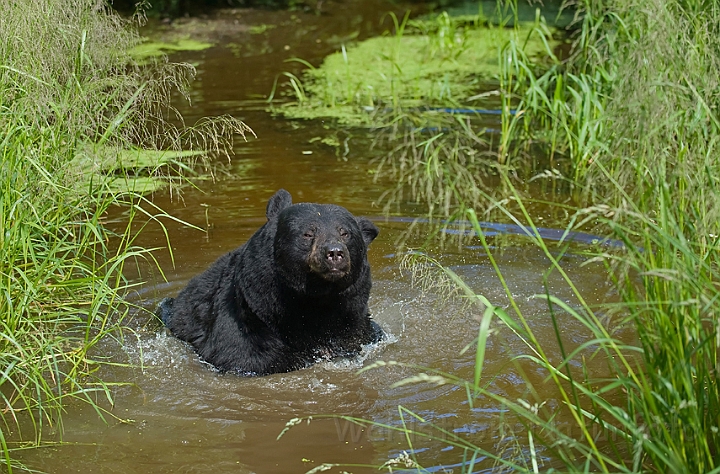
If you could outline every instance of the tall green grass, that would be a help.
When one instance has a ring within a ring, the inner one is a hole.
[[[476,358],[474,378],[468,380],[427,368],[423,377],[413,377],[398,383],[455,383],[466,390],[470,409],[479,400],[495,402],[509,410],[508,418],[518,419],[526,429],[512,434],[519,448],[504,454],[499,443],[494,450],[473,443],[472,438],[445,432],[434,425],[419,433],[411,422],[392,428],[405,433],[409,439],[437,439],[462,449],[462,472],[473,472],[474,467],[487,467],[489,460],[499,471],[540,472],[558,468],[566,472],[648,472],[709,473],[720,472],[720,379],[718,372],[720,323],[715,312],[720,295],[717,285],[720,269],[716,266],[717,241],[700,253],[696,244],[687,240],[676,219],[674,201],[669,198],[652,218],[632,208],[624,218],[632,222],[632,228],[615,220],[614,210],[603,207],[589,211],[627,245],[625,250],[601,254],[620,293],[620,302],[600,308],[589,305],[566,273],[555,250],[538,236],[531,215],[518,197],[520,216],[506,210],[506,218],[530,229],[531,239],[552,263],[546,274],[560,274],[579,302],[572,306],[548,292],[533,296],[547,302],[548,314],[557,338],[551,341],[538,337],[532,328],[531,315],[524,315],[512,294],[513,283],[506,281],[473,211],[467,211],[511,304],[502,309],[468,287],[451,269],[439,267],[432,280],[448,279],[461,289],[464,297],[478,305],[484,315],[475,344]],[[511,359],[519,375],[541,371],[547,375],[541,382],[534,377],[525,377],[525,395],[519,398],[500,395],[488,387],[496,374],[483,372],[486,342],[494,337],[492,328],[499,323],[525,344],[525,350]],[[569,318],[585,326],[588,336],[578,347],[567,347],[562,327]],[[419,270],[428,278],[427,261],[421,256]],[[423,454],[412,455],[413,463],[423,466]],[[406,416],[421,421],[422,417],[405,408]],[[606,370],[597,372],[598,360],[605,363]],[[635,337],[628,337],[626,329],[634,329]],[[616,329],[625,328],[622,339]]]
[[[702,252],[684,236],[685,230],[676,222],[674,201],[668,198],[653,218],[641,213],[635,204],[625,210],[625,225],[616,219],[618,210],[605,205],[580,211],[577,220],[592,215],[624,242],[626,248],[597,254],[596,259],[604,261],[620,295],[618,301],[600,307],[589,304],[566,271],[556,244],[550,245],[539,236],[534,219],[519,194],[514,194],[519,210],[513,213],[498,203],[506,219],[528,229],[529,237],[551,264],[544,276],[559,275],[577,300],[572,305],[550,293],[559,283],[546,283],[546,292],[532,296],[547,303],[547,314],[556,338],[534,331],[539,315],[522,313],[513,282],[507,280],[493,255],[496,250],[484,237],[475,211],[466,212],[510,303],[502,308],[468,286],[456,273],[419,253],[406,257],[406,264],[415,270],[421,284],[456,292],[482,316],[475,341],[465,349],[474,351],[475,368],[469,379],[434,369],[404,364],[422,373],[396,382],[395,386],[411,384],[455,384],[467,394],[467,403],[457,410],[500,405],[506,411],[493,427],[495,443],[477,443],[470,434],[448,430],[406,406],[398,407],[399,424],[378,424],[370,420],[347,417],[341,419],[364,426],[371,425],[406,437],[408,452],[379,468],[391,472],[399,466],[411,467],[420,472],[435,472],[443,466],[426,464],[435,458],[426,445],[455,448],[443,458],[463,473],[482,471],[501,472],[720,473],[720,377],[719,373],[720,327],[716,309],[720,296],[717,239]],[[524,380],[512,394],[497,393],[492,382],[500,375],[484,368],[486,358],[507,356],[509,368]],[[495,341],[501,331],[522,342],[523,349],[508,353],[485,351],[488,341]],[[581,342],[568,342],[563,330],[570,320],[585,327],[586,338]],[[400,364],[380,361],[365,370]],[[317,466],[317,472],[334,467],[353,467],[338,464]],[[523,426],[502,434],[500,427]]]
[[[124,191],[110,185],[121,173],[137,173],[120,162],[108,168],[97,165],[108,160],[108,150],[196,148],[204,152],[227,152],[232,133],[245,133],[245,125],[231,119],[211,120],[190,132],[171,125],[167,119],[174,113],[169,101],[172,89],[183,90],[192,74],[192,67],[159,62],[153,66],[137,66],[126,52],[140,40],[132,25],[111,12],[103,0],[49,0],[35,3],[0,0],[0,185],[0,401],[0,440],[5,471],[19,467],[13,456],[14,450],[40,444],[49,427],[62,432],[62,409],[71,399],[91,403],[101,417],[112,404],[111,386],[94,375],[102,364],[114,363],[95,350],[99,342],[110,337],[122,342],[129,307],[122,298],[129,285],[122,275],[125,264],[138,258],[152,259],[151,250],[136,246],[137,229],[163,213],[143,203],[142,191],[130,175]],[[127,227],[113,233],[103,223],[108,210],[119,205],[129,208]]]
[[[477,301],[526,344],[526,353],[515,357],[518,364],[530,362],[548,373],[542,388],[527,379],[528,399],[506,399],[484,388],[481,356],[477,361],[475,380],[447,379],[471,388],[469,401],[479,394],[501,403],[522,420],[527,429],[522,444],[527,448],[520,463],[477,446],[469,448],[472,458],[487,456],[506,468],[527,472],[541,472],[545,454],[569,472],[720,472],[720,347],[719,292],[718,165],[718,72],[720,64],[720,8],[715,2],[693,1],[640,2],[632,0],[582,2],[570,56],[564,59],[554,56],[550,65],[537,63],[521,53],[521,45],[509,42],[500,61],[506,66],[501,77],[505,110],[497,160],[508,165],[530,151],[544,153],[559,172],[546,174],[569,182],[589,206],[578,210],[570,225],[590,225],[625,244],[624,250],[603,252],[595,257],[605,262],[609,278],[615,283],[620,302],[599,310],[586,304],[545,242],[538,237],[532,238],[552,264],[548,271],[561,274],[581,304],[570,307],[549,293],[536,296],[545,299],[557,334],[556,341],[539,341],[516,304],[499,268],[490,257],[511,302],[511,318],[487,301]],[[589,339],[578,349],[570,351],[563,343],[560,313],[577,320],[589,330]],[[512,212],[498,202],[507,219],[534,229],[534,220],[524,201],[507,180],[514,207]],[[588,357],[605,359],[609,370],[605,377],[593,376],[587,365]],[[608,320],[634,329],[635,338],[619,341]],[[547,383],[553,384],[559,405],[547,404],[538,394],[547,392]],[[488,254],[493,255],[472,211],[467,211]],[[573,419],[575,437],[559,427],[558,419]],[[471,299],[480,298],[446,269]],[[478,337],[477,353],[481,355],[488,333]],[[545,35],[541,21],[532,34]],[[516,103],[518,114],[507,112]],[[559,364],[552,354],[560,352]]]
[[[720,133],[717,111],[720,101],[717,70],[720,65],[720,8],[716,2],[694,1],[644,2],[622,0],[607,2],[584,2],[572,56],[541,76],[534,75],[524,59],[517,60],[515,91],[525,115],[519,120],[508,119],[507,141],[517,146],[540,137],[552,154],[558,149],[570,161],[571,178],[594,205],[583,212],[597,220],[608,233],[626,242],[626,255],[606,256],[611,274],[620,293],[628,320],[636,326],[644,368],[632,386],[622,385],[628,394],[625,410],[629,419],[642,420],[632,425],[648,439],[637,441],[642,451],[636,455],[652,470],[678,472],[708,472],[718,469],[720,417],[718,379],[718,251],[718,164],[716,148]],[[523,133],[516,131],[522,120]]]
[[[549,62],[540,63],[522,53],[522,42],[509,41],[500,57],[504,113],[496,160],[509,168],[533,154],[551,168],[542,176],[569,183],[580,206],[567,225],[592,228],[622,242],[625,248],[598,252],[593,258],[604,263],[617,292],[617,301],[599,308],[589,305],[564,270],[557,253],[537,234],[530,201],[517,190],[511,174],[500,173],[509,199],[492,205],[505,219],[530,229],[531,239],[551,263],[546,275],[559,273],[579,303],[571,306],[547,292],[534,296],[547,302],[548,316],[557,337],[551,341],[538,338],[527,315],[522,313],[480,227],[470,190],[458,190],[456,216],[464,203],[464,216],[471,221],[511,304],[501,309],[471,289],[452,270],[439,268],[434,280],[449,279],[484,312],[475,348],[475,372],[469,380],[431,370],[399,383],[454,383],[466,389],[469,408],[480,398],[501,404],[525,429],[513,435],[518,448],[508,454],[499,443],[494,449],[429,424],[428,432],[416,432],[407,419],[423,417],[401,406],[401,426],[385,427],[406,433],[410,449],[412,438],[440,439],[459,449],[459,472],[494,468],[501,472],[627,472],[720,473],[720,271],[719,186],[720,93],[720,7],[716,1],[682,0],[641,2],[636,0],[575,1],[579,9],[570,53],[563,58],[548,47]],[[493,324],[499,324],[524,343],[525,350],[512,358],[519,375],[539,370],[547,375],[542,382],[524,376],[526,392],[521,398],[501,396],[487,387],[495,374],[484,371],[485,342],[493,337]],[[563,339],[563,322],[571,318],[586,327],[588,338],[578,347],[569,347]],[[425,173],[428,189],[456,189],[452,175]],[[407,465],[421,470],[424,453],[411,451]],[[548,36],[539,17],[531,35]],[[596,370],[598,359],[607,367],[604,373]],[[428,272],[425,260],[418,271]],[[425,154],[417,160],[429,164]]]

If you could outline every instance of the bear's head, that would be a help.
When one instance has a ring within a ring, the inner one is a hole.
[[[367,260],[367,247],[375,239],[379,232],[376,226],[366,218],[356,217],[341,206],[309,203],[292,204],[291,198],[288,192],[280,189],[269,201],[267,215],[269,220],[277,219],[273,250],[276,270],[285,284],[300,293],[310,295],[338,292],[348,288],[361,278],[369,278],[369,266]]]

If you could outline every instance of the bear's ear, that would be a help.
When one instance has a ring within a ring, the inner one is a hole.
[[[266,210],[266,216],[269,220],[275,217],[283,210],[292,205],[292,199],[290,193],[284,189],[280,189],[269,199]]]
[[[359,227],[362,233],[363,239],[368,246],[377,236],[379,232],[378,228],[368,219],[363,217],[357,217],[356,220]]]

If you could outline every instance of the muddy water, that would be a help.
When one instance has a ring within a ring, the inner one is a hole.
[[[137,314],[130,324],[136,331],[119,346],[110,343],[102,350],[115,361],[135,363],[135,367],[106,367],[101,377],[110,382],[130,382],[114,390],[114,408],[100,420],[96,412],[84,406],[71,406],[63,419],[64,436],[49,432],[48,437],[65,443],[29,453],[25,459],[30,467],[53,473],[199,473],[238,472],[277,473],[304,472],[322,463],[341,463],[348,472],[366,472],[407,450],[432,472],[460,468],[464,454],[442,438],[430,442],[417,435],[408,440],[394,429],[403,425],[398,405],[417,413],[422,419],[500,455],[520,457],[526,443],[522,430],[507,424],[506,413],[495,403],[481,397],[470,407],[465,391],[450,384],[392,385],[421,369],[393,365],[357,374],[359,369],[379,360],[429,367],[472,380],[474,351],[462,352],[478,333],[478,312],[434,290],[423,291],[412,285],[411,275],[400,270],[395,243],[419,211],[401,207],[394,219],[385,219],[376,203],[384,190],[384,183],[374,183],[368,147],[370,138],[356,131],[349,154],[341,160],[334,149],[311,139],[329,133],[322,122],[293,123],[269,116],[258,97],[268,94],[275,75],[292,67],[282,61],[295,55],[317,62],[347,35],[364,36],[377,33],[380,14],[392,7],[388,4],[347,0],[319,17],[314,14],[238,11],[203,24],[221,45],[200,53],[180,54],[172,58],[196,63],[199,74],[193,90],[193,107],[181,106],[189,122],[201,116],[229,113],[246,120],[259,137],[238,145],[232,164],[219,163],[215,180],[198,181],[199,189],[184,188],[181,197],[157,194],[153,202],[184,221],[208,230],[207,234],[165,218],[175,264],[166,250],[155,253],[167,281],[144,265],[134,279],[146,281],[129,299],[150,309],[163,297],[176,294],[190,279],[224,253],[244,242],[263,222],[266,201],[278,187],[289,190],[296,201],[334,202],[375,220],[382,233],[369,249],[374,281],[370,307],[375,318],[390,335],[389,340],[369,349],[358,359],[333,361],[292,373],[253,378],[217,374],[145,314]],[[530,296],[544,292],[542,273],[549,267],[547,259],[529,246],[506,247],[496,256],[511,289],[541,340],[555,340],[546,306]],[[429,252],[493,302],[506,305],[507,299],[483,251],[475,246],[451,246]],[[500,330],[489,342],[485,372],[492,391],[514,398],[523,397],[525,386],[509,357],[527,351],[513,335]],[[600,269],[584,266],[582,257],[571,254],[564,259],[565,266],[589,301],[601,300],[609,291]],[[565,320],[562,324],[564,338],[571,348],[580,344],[589,336],[581,325]],[[138,242],[148,247],[164,245],[165,235],[158,226],[150,226]],[[549,291],[574,304],[574,297],[557,276],[550,275]],[[343,420],[323,418],[323,414],[342,414],[384,424],[362,428]],[[295,426],[278,441],[277,437],[290,419],[312,415],[313,421]],[[405,415],[405,423],[418,431],[429,433],[428,425]],[[250,34],[247,25],[279,24],[263,34]],[[524,365],[525,376],[539,381],[547,374]],[[492,469],[493,462],[480,460],[477,468]],[[549,386],[545,396],[552,402],[554,393]]]

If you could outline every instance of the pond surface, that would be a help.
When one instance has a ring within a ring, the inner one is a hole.
[[[257,378],[220,375],[199,360],[189,347],[169,335],[147,314],[140,314],[130,323],[137,333],[126,338],[121,350],[109,344],[106,350],[115,361],[142,362],[142,367],[107,367],[101,377],[110,382],[132,382],[116,390],[113,409],[103,422],[91,408],[71,405],[63,419],[64,445],[33,451],[24,459],[30,467],[52,473],[208,473],[229,472],[286,473],[305,472],[322,463],[341,463],[348,472],[377,472],[373,467],[410,450],[430,472],[461,471],[462,452],[441,439],[429,441],[417,435],[409,440],[390,428],[402,426],[399,404],[444,429],[500,455],[520,455],[527,442],[521,429],[506,426],[503,410],[493,401],[480,398],[470,408],[465,391],[450,384],[392,385],[422,370],[398,365],[356,373],[360,368],[379,360],[434,368],[472,380],[475,351],[461,352],[477,336],[479,311],[432,290],[424,291],[412,285],[412,275],[398,264],[396,242],[404,235],[412,218],[423,215],[414,205],[399,206],[397,217],[385,218],[377,202],[389,183],[375,182],[367,132],[356,131],[347,157],[312,138],[329,134],[324,122],[295,123],[271,117],[260,98],[268,95],[277,74],[296,67],[283,61],[296,55],[317,64],[323,56],[337,49],[343,37],[378,34],[381,15],[394,6],[381,1],[330,3],[325,14],[236,10],[211,20],[200,20],[221,44],[206,51],[177,54],[172,59],[196,63],[199,75],[193,89],[193,107],[180,106],[189,123],[200,117],[229,113],[251,125],[258,138],[238,143],[232,164],[219,163],[215,180],[198,181],[199,189],[185,188],[180,196],[158,193],[152,201],[181,220],[209,230],[205,233],[166,219],[175,264],[166,250],[155,253],[168,281],[144,265],[138,278],[148,282],[130,299],[150,309],[163,297],[175,295],[188,281],[222,254],[242,244],[264,221],[266,201],[279,188],[290,190],[294,200],[341,204],[355,214],[371,217],[382,232],[369,249],[374,282],[370,305],[374,317],[389,334],[390,340],[368,348],[359,359],[328,362],[300,371]],[[531,246],[509,246],[495,255],[510,287],[540,339],[556,340],[546,305],[531,296],[545,291],[542,276],[550,262]],[[507,304],[507,298],[482,248],[451,244],[428,252],[460,275],[473,288],[497,304]],[[484,373],[493,391],[513,398],[522,397],[526,388],[510,358],[525,349],[508,331],[498,331],[489,342]],[[570,254],[562,261],[588,301],[601,301],[609,291],[602,268],[584,265],[580,255]],[[360,428],[345,420],[317,418],[294,427],[277,440],[286,423],[295,417],[338,413],[388,425]],[[572,348],[582,343],[588,336],[581,324],[563,320],[563,337]],[[164,246],[165,236],[158,226],[148,228],[138,242],[147,247]],[[549,291],[572,304],[574,296],[555,273],[549,279]],[[525,365],[525,376],[538,382],[547,374]],[[420,431],[431,432],[426,425],[405,415],[407,424]],[[247,25],[279,25],[259,33]],[[477,465],[492,471],[492,460]],[[555,393],[549,385],[546,397],[551,401]]]

